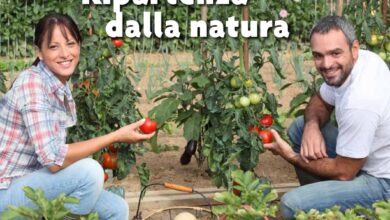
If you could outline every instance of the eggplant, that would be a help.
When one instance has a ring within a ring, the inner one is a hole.
[[[186,165],[190,163],[192,155],[186,154],[185,152],[181,155],[180,162],[182,165]]]
[[[192,155],[194,155],[196,151],[197,147],[197,141],[193,140],[189,140],[191,141],[188,141],[184,151],[182,155],[181,154],[180,162],[182,165],[186,165],[190,163]]]
[[[188,141],[186,146],[185,149],[186,154],[190,155],[194,155],[196,151],[197,147],[197,141],[193,140],[189,140],[191,141]]]

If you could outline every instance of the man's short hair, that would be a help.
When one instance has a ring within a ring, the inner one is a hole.
[[[331,30],[341,30],[344,34],[346,38],[350,48],[351,48],[353,43],[356,39],[356,36],[355,31],[351,23],[349,22],[345,19],[339,16],[327,16],[320,19],[311,30],[310,39],[311,39],[314,33],[318,33],[323,34],[327,33]]]

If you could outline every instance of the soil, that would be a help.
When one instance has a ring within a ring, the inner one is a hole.
[[[177,128],[176,132],[172,135],[161,133],[158,138],[160,144],[174,145],[179,146],[179,150],[168,151],[157,154],[152,152],[148,152],[143,156],[137,158],[137,164],[145,162],[150,170],[150,183],[170,182],[195,188],[199,188],[214,187],[211,177],[205,172],[207,168],[206,164],[199,165],[194,157],[189,164],[184,166],[180,164],[180,157],[184,149],[186,142],[182,135],[181,129]],[[128,62],[135,70],[140,72],[140,80],[136,82],[138,91],[142,94],[138,108],[146,115],[149,110],[153,108],[156,104],[146,98],[146,90],[153,91],[169,84],[169,78],[174,70],[185,67],[194,67],[191,53],[151,54],[143,53],[145,54],[133,54],[128,56]],[[260,156],[258,167],[254,168],[257,175],[267,177],[274,183],[285,183],[298,182],[293,167],[281,158],[269,152],[266,152]],[[259,71],[267,83],[268,89],[276,95],[283,111],[288,110],[289,103],[294,96],[302,90],[299,86],[292,86],[282,92],[278,90],[277,86],[273,81],[273,77],[275,73],[271,65],[267,64]],[[140,185],[137,172],[134,168],[127,178],[119,181],[115,179],[112,183],[124,186],[127,192],[140,191]],[[286,74],[287,79],[284,83],[295,80],[295,74],[290,62],[291,54],[285,54],[282,59],[283,65],[283,69]],[[311,64],[305,63],[304,68],[305,73],[307,69],[312,68]],[[291,123],[292,119],[286,121],[286,127]],[[162,190],[157,188],[154,190]]]

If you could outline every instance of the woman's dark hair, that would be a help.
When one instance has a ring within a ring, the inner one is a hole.
[[[82,39],[79,29],[73,19],[69,16],[64,14],[52,13],[47,15],[40,19],[36,25],[35,30],[34,41],[34,45],[41,49],[42,45],[46,36],[48,40],[48,44],[50,44],[52,37],[53,29],[58,25],[64,37],[68,40],[68,36],[66,34],[66,30],[68,30],[72,37],[81,45]],[[36,58],[32,65],[36,65],[40,62],[39,58]]]

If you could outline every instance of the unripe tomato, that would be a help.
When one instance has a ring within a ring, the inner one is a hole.
[[[253,84],[252,80],[247,80],[244,82],[244,86],[247,88],[251,88],[253,85]]]
[[[386,42],[384,47],[387,52],[390,52],[390,41]]]
[[[262,126],[266,127],[270,127],[272,125],[273,121],[273,119],[271,115],[270,114],[266,114],[259,120],[261,121],[259,121]]]
[[[230,81],[230,85],[232,88],[236,88],[235,89],[240,87],[242,82],[241,81],[238,77],[234,77],[233,78],[232,77]]]
[[[103,164],[102,164],[104,169],[110,169],[114,170],[117,169],[117,154],[110,154],[106,152],[105,154],[104,152],[102,156],[103,160]]]
[[[259,103],[261,99],[260,95],[256,93],[250,93],[249,96],[250,103],[254,105]]]
[[[379,40],[377,35],[375,34],[371,34],[371,37],[368,43],[369,45],[374,46],[378,45],[379,44]]]
[[[112,55],[109,49],[108,48],[104,48],[106,49],[103,49],[102,54],[102,58],[105,59],[110,58]]]
[[[145,118],[145,122],[140,127],[140,129],[143,133],[148,134],[152,133],[156,130],[157,126],[157,123],[154,121],[148,118]]]
[[[273,137],[271,132],[268,130],[262,130],[258,132],[258,133],[260,137],[261,135],[262,141],[264,144],[271,143],[273,141]]]
[[[246,107],[250,105],[250,101],[248,97],[244,96],[242,96],[239,101],[241,105],[241,106]]]
[[[121,48],[119,47],[123,46],[123,41],[120,39],[113,39],[112,41],[114,45],[116,48]]]

